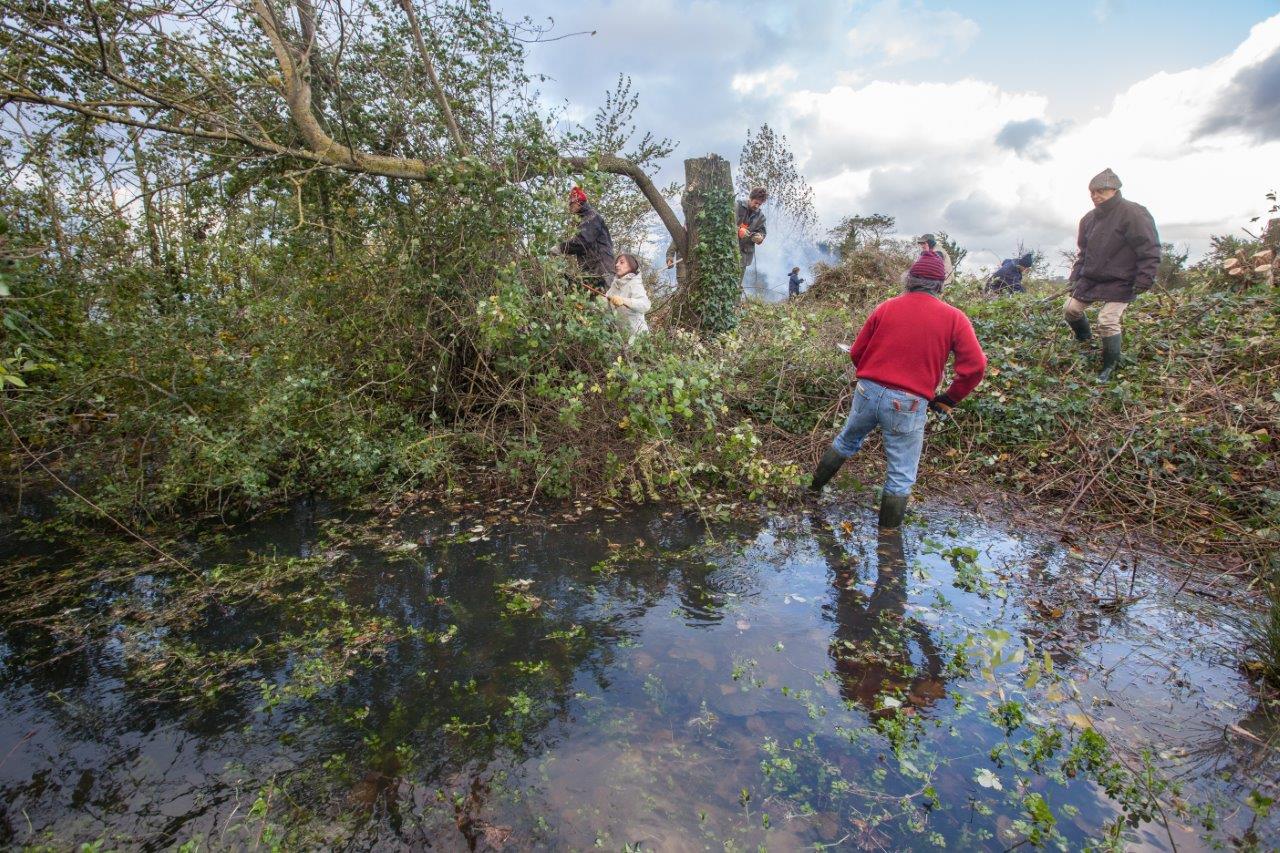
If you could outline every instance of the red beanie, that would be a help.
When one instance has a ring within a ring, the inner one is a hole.
[[[909,275],[918,278],[941,281],[945,279],[946,275],[944,263],[939,255],[930,251],[924,251],[909,270]]]
[[[586,203],[588,199],[584,190],[578,186],[574,186],[569,193],[569,198],[570,202]]]

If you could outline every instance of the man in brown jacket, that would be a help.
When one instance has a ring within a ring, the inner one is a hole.
[[[1078,254],[1070,275],[1071,293],[1064,307],[1064,317],[1079,341],[1087,341],[1093,336],[1084,310],[1093,302],[1103,302],[1098,319],[1102,348],[1102,368],[1099,381],[1108,381],[1121,355],[1121,318],[1129,303],[1153,285],[1160,259],[1160,242],[1153,219],[1145,207],[1123,198],[1120,193],[1121,181],[1108,167],[1089,182],[1089,192],[1095,208],[1080,220],[1078,236]]]

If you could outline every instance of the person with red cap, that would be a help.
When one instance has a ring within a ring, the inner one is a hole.
[[[578,229],[574,236],[553,248],[552,253],[573,256],[581,269],[584,282],[599,291],[604,291],[612,278],[615,264],[614,250],[610,233],[604,220],[589,203],[585,191],[575,185],[569,193],[569,210],[580,218]]]
[[[947,268],[937,253],[925,250],[907,273],[904,293],[879,304],[868,317],[848,353],[856,369],[857,381],[852,408],[844,427],[817,465],[809,488],[818,493],[877,426],[881,429],[888,467],[880,505],[879,525],[887,529],[901,525],[911,488],[916,480],[923,444],[926,413],[930,409],[944,417],[982,381],[987,361],[966,314],[940,299]],[[954,353],[954,380],[943,394],[936,393],[947,363]]]

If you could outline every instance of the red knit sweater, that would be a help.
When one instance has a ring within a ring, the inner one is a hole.
[[[954,379],[946,393],[957,404],[980,383],[985,373],[986,359],[967,316],[960,310],[929,294],[921,292],[908,292],[881,303],[870,314],[850,350],[857,376],[929,399],[934,397],[950,354],[955,352]]]

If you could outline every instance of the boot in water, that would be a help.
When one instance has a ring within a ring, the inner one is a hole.
[[[846,460],[833,448],[828,448],[816,467],[809,489],[813,492],[819,492],[838,471]]]
[[[1083,316],[1076,320],[1069,320],[1068,325],[1073,330],[1076,341],[1081,343],[1089,341],[1092,337],[1091,327],[1087,317]]]
[[[879,515],[879,528],[892,529],[900,527],[904,517],[908,499],[908,495],[892,495],[886,492],[882,494]]]
[[[1114,370],[1121,358],[1121,334],[1101,338],[1102,348],[1102,368],[1098,376],[1098,381],[1102,383],[1110,382]]]

